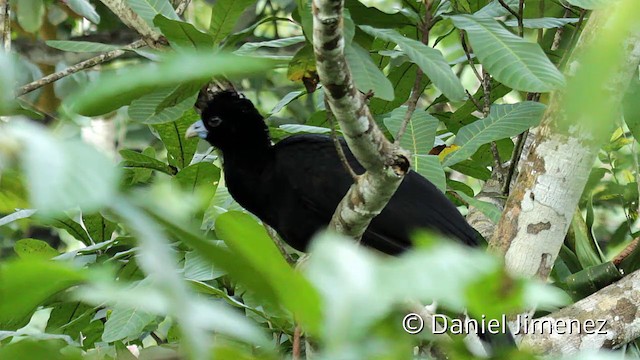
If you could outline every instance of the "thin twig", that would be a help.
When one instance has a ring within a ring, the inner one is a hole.
[[[349,163],[341,143],[338,138],[335,124],[333,116],[328,101],[325,96],[324,102],[327,114],[327,118],[330,124],[331,132],[331,137],[334,143],[335,148],[342,164],[345,169],[349,174],[354,181],[357,181],[358,175],[353,169]]]
[[[40,79],[27,84],[18,89],[16,96],[20,96],[24,95],[50,83],[54,82],[64,77],[95,66],[123,55],[126,51],[136,49],[145,46],[146,42],[143,40],[136,40],[136,41],[126,46],[122,49],[113,50],[91,58],[76,64],[58,72],[46,76]]]
[[[483,98],[484,102],[483,107],[483,115],[485,118],[489,116],[490,112],[491,100],[491,77],[489,73],[483,68],[482,86],[483,90]],[[500,174],[502,169],[502,164],[496,142],[492,141],[490,145],[494,161],[494,166]]]
[[[285,260],[291,265],[295,265],[296,262],[287,251],[285,246],[282,240],[279,235],[275,230],[265,223],[263,223],[264,228],[266,229],[267,233],[274,243],[282,255]]]
[[[293,337],[292,356],[292,360],[300,360],[301,352],[300,339],[301,341],[301,330],[300,326],[296,324],[294,331]]]
[[[509,194],[511,183],[515,175],[520,158],[521,158],[525,143],[529,133],[529,130],[528,130],[518,135],[514,148],[511,159],[509,163],[509,168],[507,172],[505,181],[503,185],[502,193],[505,195]],[[540,98],[540,93],[527,93],[527,101],[533,101],[538,102]]]
[[[1,41],[3,49],[7,53],[9,53],[11,49],[11,25],[10,8],[10,4],[9,0],[0,0],[0,25],[2,33]]]
[[[500,4],[504,8],[510,12],[514,17],[519,18],[518,13],[516,12],[508,6],[509,5],[505,3],[504,0],[498,0]]]
[[[176,6],[175,10],[178,16],[181,16],[184,12],[190,3],[191,0],[183,0]]]
[[[466,92],[469,97],[469,98],[474,104],[478,110],[478,111],[482,112],[483,111],[483,107],[478,101],[469,91],[465,89]]]
[[[470,66],[478,80],[482,83],[483,79],[475,67],[475,65],[466,41],[465,34],[465,33],[462,29],[460,32],[461,42],[461,44],[467,58],[467,60]]]
[[[551,46],[550,51],[555,51],[559,49],[562,38],[564,31],[564,27],[559,27],[554,35],[554,39]],[[565,18],[569,17],[570,11],[569,9],[565,9],[564,13],[563,18]]]
[[[19,88],[16,94],[17,97],[24,95],[50,83],[54,82],[62,78],[78,72],[95,66],[111,60],[123,55],[128,50],[138,49],[147,45],[143,39],[137,40],[122,48],[110,51],[83,61],[58,72],[46,76],[38,80],[34,81]],[[190,0],[183,0],[176,6],[176,12],[179,16],[183,14],[190,2]]]
[[[640,243],[640,238],[636,238],[629,243],[612,261],[614,265],[618,266],[619,265],[637,248],[639,241]]]
[[[517,17],[518,27],[518,33],[520,37],[523,37],[524,31],[523,20],[524,0],[519,0],[518,15],[515,17]]]
[[[411,96],[407,102],[408,107],[400,127],[394,138],[394,142],[398,144],[405,133],[409,122],[416,108],[418,100],[422,94],[421,89],[421,85],[424,74],[420,68],[418,68],[412,91]],[[425,0],[425,13],[423,22],[420,25],[422,34],[421,41],[423,44],[428,45],[429,39],[429,34],[431,27],[432,17],[431,10],[434,3],[430,0]]]

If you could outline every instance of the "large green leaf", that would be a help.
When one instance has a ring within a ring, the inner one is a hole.
[[[454,143],[461,147],[444,159],[444,166],[449,166],[457,163],[467,158],[476,152],[481,145],[494,141],[516,135],[539,123],[546,107],[544,104],[526,101],[511,105],[492,105],[489,116],[465,126],[459,130]]]
[[[16,15],[18,22],[23,29],[28,32],[33,33],[38,31],[42,25],[45,11],[44,0],[20,0],[17,4]]]
[[[463,87],[440,51],[425,45],[418,41],[408,38],[393,30],[389,29],[378,29],[362,24],[361,29],[372,36],[396,43],[412,61],[418,65],[436,87],[451,101],[460,101],[464,99],[466,95]]]
[[[386,100],[393,100],[394,96],[393,88],[390,82],[372,60],[368,52],[356,43],[352,43],[345,47],[345,55],[350,68],[356,86],[361,92],[365,93],[372,91],[374,96]]]
[[[428,154],[432,148],[434,143],[437,128],[439,124],[439,120],[426,112],[421,110],[415,110],[406,126],[406,130],[400,141],[400,145],[405,149],[411,151],[412,154]],[[398,133],[404,118],[407,110],[407,106],[402,106],[392,111],[388,117],[384,119],[384,124],[394,136]]]
[[[46,242],[37,239],[26,238],[17,241],[14,246],[14,250],[18,256],[22,259],[33,260],[47,260],[59,255],[58,251],[54,249]]]
[[[94,213],[92,214],[86,213],[82,215],[82,219],[84,226],[94,243],[101,243],[110,240],[114,231],[116,230],[117,224],[107,219],[99,213]]]
[[[493,1],[477,11],[475,14],[477,16],[482,16],[491,18],[505,16],[510,15],[510,12],[502,6],[498,0],[493,0]],[[519,0],[504,0],[504,3],[508,5],[512,10],[517,11],[518,7]]]
[[[31,122],[23,121],[13,121],[3,126],[0,132],[0,143],[14,143],[18,140],[19,154],[3,154],[0,147],[0,158],[4,155],[17,155],[21,166],[26,176],[30,201],[33,208],[37,208],[40,213],[57,213],[79,206],[87,211],[96,210],[110,203],[116,192],[119,174],[112,161],[92,147],[78,140],[63,139],[55,137],[44,128]]]
[[[137,14],[149,25],[155,28],[153,19],[159,14],[173,20],[180,20],[175,11],[168,0],[125,0],[126,4]]]
[[[123,47],[121,46],[83,41],[54,40],[49,40],[45,42],[48,46],[61,50],[72,52],[104,52],[119,49]]]
[[[182,169],[189,165],[197,147],[198,139],[186,139],[185,136],[186,131],[190,125],[197,121],[199,117],[194,110],[188,110],[182,117],[175,121],[170,123],[156,124],[151,126],[156,130],[167,150],[169,164],[178,168]]]
[[[566,1],[572,5],[580,7],[584,9],[592,10],[600,8],[611,5],[618,0],[568,0]]]
[[[114,309],[104,325],[104,331],[102,335],[102,340],[106,342],[112,342],[133,337],[137,338],[142,331],[150,322],[154,320],[156,316],[137,308],[129,308],[123,309],[118,308]]]
[[[0,327],[4,330],[14,330],[25,325],[30,315],[40,304],[53,295],[85,280],[86,276],[81,270],[72,268],[62,263],[50,261],[28,261],[23,260],[19,261],[7,261],[0,263],[0,312]]]
[[[546,18],[524,19],[523,22],[523,27],[527,28],[538,29],[543,28],[541,29],[559,28],[571,23],[575,23],[580,20],[577,18],[554,18],[544,17]],[[505,22],[505,25],[509,26],[514,27],[518,26],[517,20],[510,20]]]
[[[76,13],[84,17],[93,23],[97,25],[100,21],[100,17],[93,6],[86,0],[69,0],[65,3]]]
[[[146,155],[132,150],[124,149],[119,152],[123,159],[121,165],[126,168],[144,168],[157,170],[165,173],[171,175],[175,175],[176,170],[165,163],[152,157]]]
[[[240,55],[250,55],[255,54],[256,50],[262,47],[277,48],[281,48],[286,47],[304,42],[305,40],[304,36],[295,36],[291,37],[278,39],[259,42],[251,42],[243,44],[239,49],[234,52],[235,54]]]
[[[196,53],[188,53],[172,54],[164,57],[160,63],[148,63],[129,67],[121,71],[106,72],[83,88],[65,99],[65,103],[75,112],[88,116],[95,116],[110,112],[128,104],[133,100],[151,92],[160,87],[175,86],[186,82],[205,81],[214,76],[223,74],[228,77],[246,75],[263,70],[272,69],[275,64],[271,61],[203,51]]]
[[[466,31],[474,52],[482,64],[495,79],[516,90],[534,92],[548,92],[557,89],[565,84],[564,77],[546,56],[538,44],[529,42],[511,33],[494,20],[490,18],[467,15],[458,15],[449,17],[453,20],[455,26]]]
[[[255,2],[252,0],[218,0],[212,7],[211,19],[209,28],[209,32],[213,38],[214,44],[218,44],[231,33],[240,16],[244,11],[247,8]]]
[[[444,193],[446,190],[446,175],[439,158],[437,155],[418,154],[413,154],[411,159],[412,163],[411,162],[412,169],[419,173],[433,183],[438,189]]]
[[[389,112],[406,102],[410,95],[415,81],[418,66],[409,62],[406,62],[398,67],[394,67],[389,71],[388,78],[391,83],[394,90],[394,97],[391,101],[387,101],[377,98],[371,99],[369,106],[370,109],[373,114],[384,114]],[[419,91],[422,93],[429,83],[429,80],[423,78]]]
[[[154,24],[159,27],[163,35],[168,39],[171,46],[177,49],[213,49],[215,44],[212,36],[197,29],[192,24],[177,20],[173,20],[161,15],[157,15],[154,19]]]
[[[318,294],[308,281],[297,272],[285,261],[280,252],[266,232],[266,230],[247,214],[238,212],[230,211],[219,216],[216,221],[216,234],[234,251],[266,275],[267,280],[274,289],[279,299],[286,308],[293,312],[303,325],[313,333],[317,333],[321,318],[320,307],[320,300]]]
[[[179,85],[174,87],[157,89],[131,102],[131,104],[128,108],[128,115],[132,120],[142,122],[148,124],[154,124],[171,122],[181,117],[185,112],[193,107],[197,97],[197,90],[182,101],[172,106],[166,106],[160,110],[159,109],[169,98],[176,95],[185,86]]]

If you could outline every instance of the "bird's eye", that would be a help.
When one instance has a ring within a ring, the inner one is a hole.
[[[207,120],[207,124],[211,127],[216,127],[218,126],[222,123],[222,119],[218,117],[213,117]]]

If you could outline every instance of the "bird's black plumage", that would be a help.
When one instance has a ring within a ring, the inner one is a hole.
[[[227,91],[216,94],[202,112],[202,121],[194,124],[187,132],[187,136],[199,136],[222,151],[226,186],[233,197],[239,204],[276,230],[288,244],[304,252],[313,234],[327,226],[339,202],[346,193],[353,181],[341,162],[331,138],[324,135],[293,135],[272,146],[263,118],[248,99],[234,92]],[[470,245],[478,245],[477,233],[469,226],[453,204],[429,181],[414,171],[409,171],[401,184],[383,211],[373,219],[362,238],[362,243],[386,253],[397,254],[411,246],[409,236],[414,229],[423,228],[450,236]],[[342,139],[342,145],[351,166],[358,174],[364,171]]]

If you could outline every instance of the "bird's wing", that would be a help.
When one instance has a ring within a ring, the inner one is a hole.
[[[425,228],[457,238],[470,245],[477,245],[477,238],[474,230],[469,226],[453,204],[434,185],[417,173],[410,171],[386,207],[372,222],[362,238],[363,243],[388,253],[397,253],[411,246],[410,236],[412,231],[418,228]],[[321,135],[295,135],[276,144],[276,170],[305,205],[325,221],[329,221],[337,205],[347,192],[353,181],[340,161],[332,141],[329,137]],[[342,140],[346,156],[353,169],[358,173],[365,172]]]

